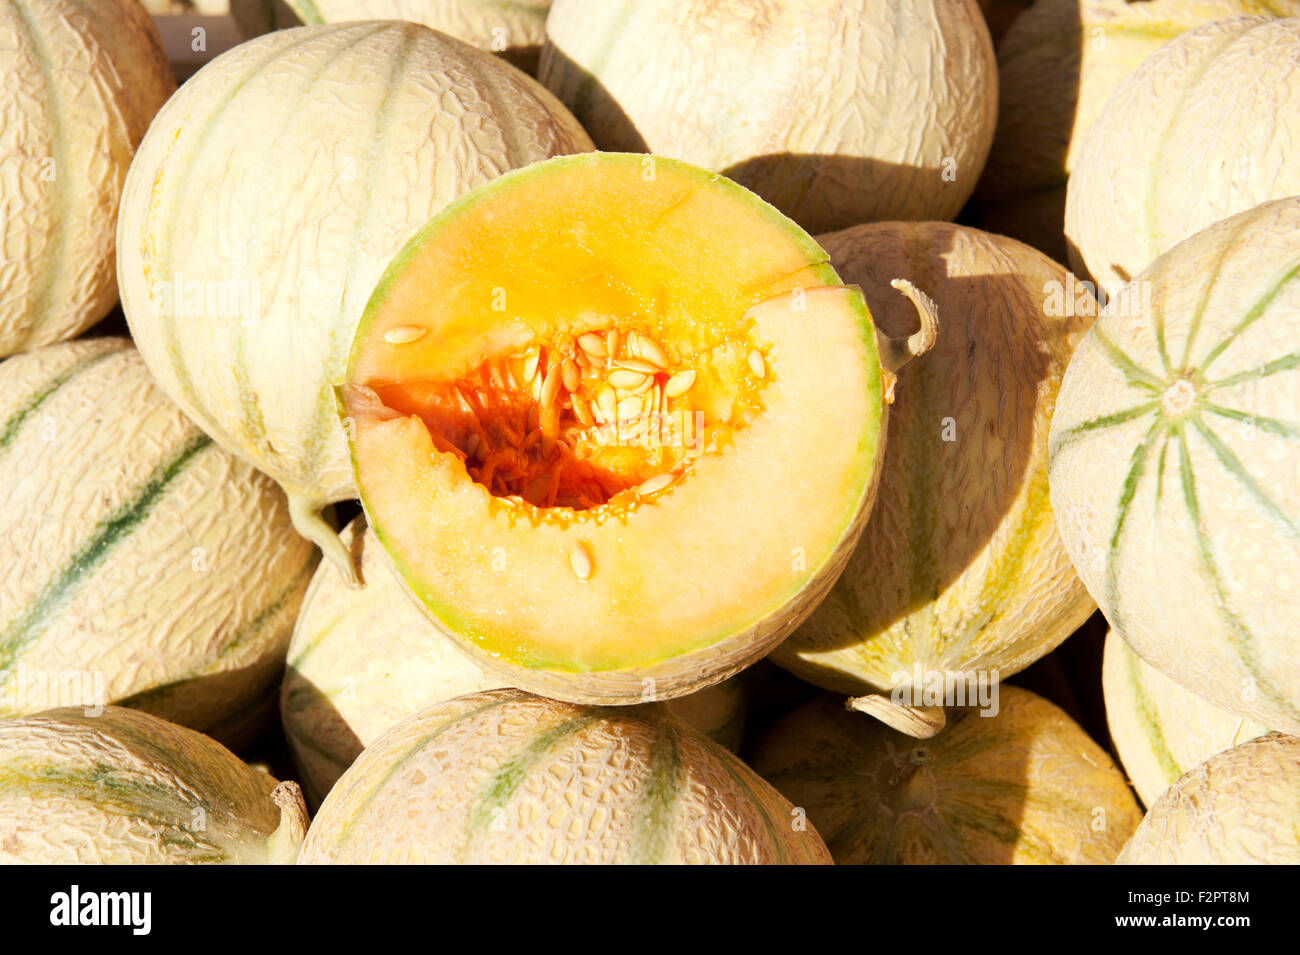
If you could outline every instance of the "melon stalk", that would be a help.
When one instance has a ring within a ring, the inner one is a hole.
[[[888,293],[898,274],[927,289],[944,321],[943,333],[924,360],[903,368],[890,412],[881,482],[866,530],[842,574],[818,609],[773,653],[773,661],[812,683],[848,696],[850,706],[918,739],[932,736],[945,726],[944,700],[960,686],[972,692],[1013,674],[1051,651],[1096,609],[1071,564],[1052,521],[1046,470],[1050,414],[1072,348],[1096,315],[1097,303],[1067,271],[1038,252],[1011,239],[944,222],[867,224],[819,238],[842,278],[861,286],[884,331],[897,333],[913,320]]]

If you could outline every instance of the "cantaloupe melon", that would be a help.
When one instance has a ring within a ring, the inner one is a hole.
[[[1120,84],[1086,135],[1068,185],[1065,227],[1072,264],[1081,275],[1089,275],[1107,295],[1113,294],[1172,246],[1223,219],[1268,200],[1300,193],[1300,167],[1291,159],[1290,142],[1300,123],[1300,18],[1240,17],[1208,24],[1183,34],[1157,50]]]
[[[56,709],[35,715],[0,720],[0,863],[81,864],[294,863],[309,821],[296,783],[283,783],[247,765],[210,738],[145,713],[110,706],[97,716],[78,709]]]
[[[878,346],[867,307],[858,291],[841,286],[813,240],[756,196],[719,176],[671,159],[595,152],[536,164],[483,186],[435,218],[395,260],[365,311],[340,393],[350,428],[357,481],[366,514],[401,578],[439,624],[513,686],[575,702],[620,703],[669,699],[720,681],[770,651],[811,611],[838,574],[860,533],[878,473],[881,431],[896,369],[935,340],[932,304],[905,282],[900,285],[922,311],[922,330]]]
[[[575,120],[538,84],[489,55],[414,23],[370,22],[286,29],[242,44],[201,69],[161,111],[132,166],[121,204],[119,274],[123,303],[133,336],[161,387],[213,438],[275,478],[288,492],[297,527],[341,564],[347,557],[318,512],[323,505],[355,494],[333,395],[361,309],[390,258],[430,215],[470,188],[534,159],[591,148]]]
[[[648,151],[717,170],[759,194],[814,233],[883,219],[948,219],[955,216],[973,191],[990,146],[997,115],[996,66],[987,27],[974,0],[728,0],[627,0],[597,4],[576,0],[556,0],[548,19],[539,77],[570,107],[602,150]]]
[[[1295,625],[1300,616],[1300,405],[1300,198],[1271,202],[1221,222],[1169,250],[1112,301],[1071,358],[1052,422],[1051,496],[1057,524],[1074,565],[1113,628],[1146,662],[1214,705],[1277,730],[1300,733],[1300,664]]]
[[[138,0],[45,0],[38,2],[0,1],[0,71],[5,83],[5,106],[0,128],[0,242],[0,357],[73,337],[104,317],[118,300],[114,276],[114,237],[119,199],[130,160],[153,116],[175,87],[154,27]]]
[[[930,292],[945,323],[933,352],[902,371],[890,418],[881,485],[867,529],[845,572],[811,618],[773,653],[776,662],[815,684],[860,698],[855,704],[919,736],[935,730],[941,711],[918,723],[914,711],[891,698],[896,687],[921,693],[929,676],[978,672],[996,681],[1025,667],[1058,645],[1095,609],[1058,539],[1050,509],[1046,468],[1050,413],[1071,350],[1096,313],[1096,302],[1061,266],[1016,241],[948,223],[879,223],[819,237],[843,279],[861,286],[883,331],[896,334],[912,321],[887,294],[888,280],[899,275]]]
[[[1161,865],[1242,865],[1251,864],[1300,865],[1300,738],[1275,734],[1250,741],[1215,756],[1183,775],[1153,806],[1118,858],[1118,864]]]
[[[919,741],[844,708],[835,697],[823,696],[779,721],[758,743],[752,766],[806,816],[824,837],[836,864],[1110,864],[1143,816],[1122,775],[1102,749],[1058,707],[1026,690],[1003,684],[996,716],[984,716],[976,709],[954,710],[948,726],[931,740]]]
[[[316,562],[315,549],[293,532],[284,497],[272,481],[212,443],[154,386],[137,352],[123,339],[94,339],[48,346],[0,364],[0,486],[6,487],[6,506],[0,514],[0,717],[35,712],[56,706],[122,702],[241,745],[272,703],[292,626]]]
[[[1039,0],[1012,23],[997,47],[999,85],[997,134],[976,192],[982,226],[1020,239],[1065,263],[1068,258],[1064,227],[1067,179],[1079,160],[1083,138],[1115,89],[1155,50],[1183,32],[1213,21],[1242,15],[1293,16],[1300,13],[1300,2],[1283,0]],[[1120,172],[1130,171],[1137,153],[1114,159]]]
[[[623,707],[588,707],[556,702],[514,690],[496,690],[446,701],[396,726],[363,752],[324,802],[311,827],[299,864],[344,863],[676,863],[825,864],[831,861],[817,832],[780,796],[733,755],[675,719],[660,703]]]
[[[1112,631],[1106,636],[1103,664],[1103,686],[1107,720],[1114,745],[1128,775],[1144,804],[1150,807],[1177,778],[1211,756],[1268,732],[1264,727],[1205,702],[1145,662]]]
[[[535,74],[551,0],[283,0],[286,10],[281,12],[277,26],[336,23],[348,21],[389,19],[413,21],[461,40],[479,49],[496,53],[525,71]],[[235,0],[234,7],[265,6],[267,0]]]
[[[507,686],[499,675],[480,666],[451,639],[439,631],[404,590],[386,562],[376,537],[360,516],[340,534],[361,576],[361,586],[350,586],[336,567],[325,561],[317,569],[298,618],[290,646],[280,705],[282,722],[309,805],[316,806],[360,752],[396,723],[449,698]],[[735,752],[739,746],[744,724],[744,697],[739,676],[665,704],[677,717]]]

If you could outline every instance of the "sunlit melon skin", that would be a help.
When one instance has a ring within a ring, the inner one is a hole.
[[[108,707],[96,714],[69,708],[0,720],[0,864],[293,864],[306,832],[308,817],[296,783],[282,783],[243,762],[208,737],[136,710]]]
[[[118,300],[114,276],[116,218],[124,179],[133,154],[155,113],[175,88],[156,30],[136,0],[4,0],[0,5],[0,73],[4,78],[4,100],[0,120],[0,154],[5,157],[0,193],[0,357],[74,337],[105,316]]]
[[[290,15],[280,27],[362,20],[406,20],[416,22],[465,42],[479,49],[496,53],[525,71],[535,74],[551,0],[513,0],[503,3],[498,0],[285,0]],[[264,6],[263,0],[234,0],[234,8]]]
[[[717,170],[758,193],[814,234],[879,219],[952,219],[969,198],[989,150],[997,115],[996,64],[987,28],[975,0],[797,0],[788,3],[763,0],[626,0],[597,4],[576,0],[556,0],[548,19],[539,77],[571,108],[601,149],[653,152]]]
[[[901,371],[890,413],[882,478],[868,525],[844,573],[813,615],[772,654],[775,662],[817,685],[854,696],[887,692],[901,680],[911,682],[917,665],[925,671],[981,671],[1007,677],[1051,651],[1095,610],[1058,537],[1050,509],[1046,468],[1050,414],[1070,352],[1096,313],[1096,301],[1065,270],[1044,255],[1014,240],[947,223],[878,223],[818,237],[843,280],[862,286],[883,333],[897,334],[913,321],[888,294],[889,280],[900,275],[932,295],[943,326],[932,352]]]
[[[991,231],[1012,236],[1041,250],[1062,263],[1069,261],[1064,229],[1067,179],[1079,160],[1083,138],[1116,88],[1156,49],[1186,31],[1217,20],[1243,15],[1292,16],[1300,13],[1300,4],[1291,0],[1142,0],[1041,0],[1016,18],[997,46],[999,87],[998,127],[984,172],[976,189],[981,225]]]
[[[625,703],[682,695],[738,672],[781,641],[824,595],[859,535],[878,473],[886,384],[868,311],[857,292],[838,285],[820,247],[776,211],[726,179],[674,161],[628,153],[559,158],[501,178],[436,218],[394,263],[362,320],[341,397],[352,428],[354,467],[367,516],[400,576],[437,622],[514,686],[574,702]],[[631,492],[587,511],[514,505],[468,478],[458,457],[435,451],[426,422],[377,404],[371,384],[457,377],[463,365],[525,345],[541,334],[579,334],[614,319],[657,321],[665,347],[687,361],[737,334],[762,346],[771,364],[761,410],[724,453],[696,456],[685,477],[648,502]],[[771,460],[808,461],[811,473],[770,481]],[[576,545],[585,549],[596,568],[585,581],[576,575],[569,559]],[[391,344],[384,337],[413,323],[428,331],[415,343]],[[503,320],[488,309],[499,293],[511,315]],[[487,263],[476,242],[490,242],[492,260]]]
[[[1213,757],[1184,774],[1155,803],[1118,858],[1118,865],[1300,865],[1300,738],[1275,734],[1250,741]]]
[[[1141,821],[1141,811],[1117,768],[1101,748],[1059,708],[1029,691],[1002,684],[996,716],[982,716],[979,709],[953,710],[948,726],[932,739],[917,740],[846,708],[834,697],[822,696],[781,720],[758,742],[752,758],[753,768],[806,815],[824,838],[837,864],[1110,864]]]
[[[463,695],[506,686],[500,675],[477,664],[455,641],[438,630],[394,576],[375,537],[360,516],[340,534],[360,573],[361,586],[350,586],[335,566],[327,562],[320,564],[303,604],[289,649],[280,705],[282,722],[309,806],[316,807],[362,750],[393,726],[437,703]],[[731,750],[738,750],[744,726],[744,692],[740,676],[665,704],[680,719]]]
[[[1300,448],[1296,420],[1300,367],[1300,198],[1272,201],[1207,229],[1158,258],[1109,306],[1078,347],[1067,370],[1052,423],[1050,477],[1052,507],[1070,559],[1112,627],[1143,660],[1215,706],[1283,732],[1300,732],[1300,664],[1295,623],[1300,617],[1300,482]]]
[[[1291,154],[1291,143],[1300,127],[1300,18],[1239,17],[1210,23],[1187,32],[1158,49],[1119,85],[1086,135],[1068,186],[1065,223],[1071,264],[1080,275],[1089,275],[1107,295],[1113,294],[1172,246],[1221,220],[1267,201],[1300,193],[1300,171]]]
[[[676,719],[660,703],[628,707],[585,707],[545,699],[514,690],[496,690],[446,701],[396,726],[366,750],[329,795],[313,823],[298,863],[643,864],[830,864],[830,857],[813,827],[803,822],[790,804],[734,756]]]
[[[514,167],[553,155],[590,149],[590,142],[573,118],[540,85],[494,57],[414,23],[369,22],[285,29],[242,44],[208,64],[161,110],[130,171],[121,206],[119,275],[123,304],[135,340],[160,385],[208,434],[276,479],[290,496],[299,528],[342,562],[338,541],[315,513],[323,504],[355,496],[343,432],[338,425],[331,389],[341,375],[357,319],[390,258],[429,216],[466,191]]]
[[[0,363],[0,480],[7,492],[0,518],[0,718],[98,699],[142,709],[240,747],[261,729],[257,720],[269,716],[293,623],[317,561],[314,547],[294,533],[284,496],[271,480],[213,443],[157,388],[129,340],[105,338],[55,344]]]
[[[1215,754],[1269,732],[1266,728],[1207,703],[1144,662],[1112,631],[1106,635],[1102,679],[1107,719],[1114,746],[1134,787],[1145,805],[1152,806],[1165,790],[1184,773]]]

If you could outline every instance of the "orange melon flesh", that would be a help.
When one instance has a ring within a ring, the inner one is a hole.
[[[582,674],[654,675],[660,698],[718,681],[747,662],[742,644],[768,649],[802,619],[842,564],[875,487],[884,401],[874,328],[859,291],[841,285],[813,240],[761,200],[725,179],[681,163],[638,155],[591,154],[548,161],[499,178],[436,217],[393,263],[364,313],[341,394],[363,506],[399,576],[441,627],[522,686],[582,701],[636,699],[630,682],[597,690]],[[628,367],[640,376],[640,410],[602,418],[600,394]]]

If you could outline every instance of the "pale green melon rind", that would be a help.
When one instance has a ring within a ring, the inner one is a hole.
[[[1251,367],[1215,378],[1208,368],[1270,311],[1270,306],[1300,278],[1300,254],[1273,246],[1271,256],[1282,261],[1261,281],[1252,281],[1250,298],[1228,298],[1238,310],[1220,324],[1218,340],[1204,342],[1202,324],[1217,289],[1223,285],[1221,296],[1234,296],[1249,272],[1242,254],[1256,228],[1264,242],[1279,234],[1279,225],[1294,217],[1295,198],[1275,200],[1214,225],[1163,254],[1133,284],[1157,287],[1154,336],[1156,372],[1139,364],[1110,335],[1119,335],[1132,316],[1105,314],[1086,336],[1087,364],[1077,375],[1120,374],[1128,405],[1119,399],[1121,385],[1110,385],[1118,410],[1073,422],[1080,416],[1067,406],[1053,424],[1052,461],[1054,508],[1058,483],[1069,483],[1076,498],[1080,484],[1077,445],[1109,429],[1149,421],[1149,427],[1133,438],[1109,529],[1099,547],[1105,560],[1086,582],[1094,591],[1113,629],[1128,640],[1127,625],[1151,597],[1144,588],[1130,595],[1119,569],[1126,543],[1147,529],[1131,530],[1129,516],[1144,492],[1160,503],[1175,494],[1196,558],[1178,569],[1195,572],[1192,586],[1212,596],[1216,628],[1205,648],[1192,647],[1234,671],[1225,679],[1248,678],[1267,698],[1258,704],[1201,674],[1166,665],[1159,668],[1218,707],[1284,729],[1300,725],[1300,708],[1287,698],[1287,687],[1265,671],[1245,596],[1230,587],[1217,546],[1205,535],[1201,485],[1214,480],[1217,495],[1228,477],[1233,500],[1268,520],[1293,541],[1300,539],[1300,524],[1257,479],[1214,429],[1214,418],[1243,422],[1257,420],[1248,410],[1226,408],[1213,401],[1213,392],[1245,381],[1262,380],[1300,365],[1300,353],[1289,352],[1276,359],[1252,352]],[[1185,334],[1182,361],[1175,365],[1166,344],[1165,285],[1192,274],[1194,255],[1197,301],[1177,331]],[[1196,400],[1185,414],[1170,413],[1161,407],[1160,394],[1182,375],[1197,388]],[[1261,415],[1256,430],[1293,441],[1300,437],[1300,427]],[[1273,310],[1273,320],[1284,328],[1294,317]],[[1264,344],[1282,351],[1290,342],[1284,338]],[[1153,650],[1140,645],[1143,635],[1133,649],[1144,657]],[[1148,344],[1134,338],[1134,349]]]
[[[724,625],[702,632],[685,641],[660,647],[650,659],[640,654],[607,657],[600,666],[576,665],[571,661],[528,651],[506,657],[478,646],[478,624],[437,599],[436,594],[417,590],[408,582],[421,576],[394,548],[382,525],[367,508],[367,519],[404,589],[427,610],[435,622],[486,664],[574,674],[613,671],[629,671],[661,664],[744,635],[749,627],[770,619],[782,608],[803,599],[814,604],[829,584],[818,581],[821,575],[833,580],[837,573],[825,571],[849,557],[844,544],[855,537],[879,478],[884,413],[883,390],[874,324],[864,298],[856,290],[851,299],[867,360],[869,415],[880,422],[874,432],[864,432],[855,452],[859,460],[874,462],[872,466],[858,469],[863,479],[846,491],[840,521],[845,530],[821,561],[809,560],[808,580],[794,582],[770,605],[755,615],[755,622],[738,626]],[[550,159],[504,174],[461,198],[439,213],[408,242],[385,272],[366,306],[354,337],[346,376],[351,377],[362,343],[394,286],[399,283],[423,244],[485,202],[505,201],[504,193],[521,180],[569,172],[574,166],[620,163],[640,168],[647,160],[663,165],[686,178],[729,193],[749,208],[756,209],[808,256],[813,278],[825,287],[842,285],[825,252],[810,235],[753,192],[717,174],[681,161],[630,153],[589,153]],[[349,453],[364,509],[367,497],[353,442],[349,440]],[[339,386],[335,391],[339,417],[346,427],[349,419]],[[744,667],[737,666],[718,680]]]

